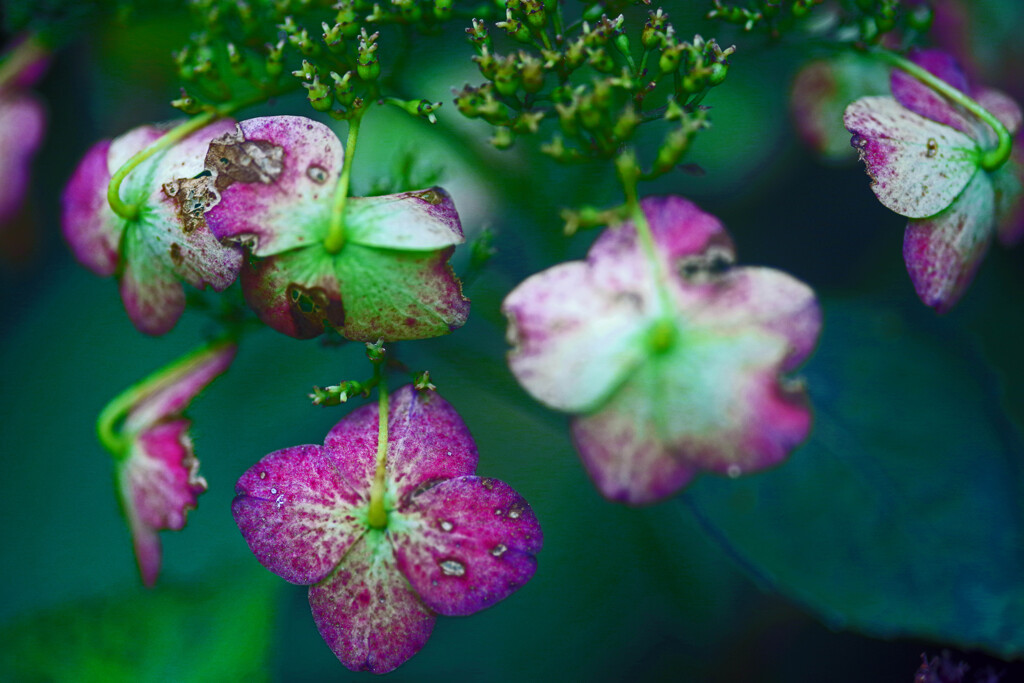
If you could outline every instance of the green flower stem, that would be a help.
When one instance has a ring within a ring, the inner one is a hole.
[[[1002,122],[975,100],[925,69],[901,56],[887,50],[876,48],[870,52],[886,63],[907,73],[923,83],[936,92],[969,111],[990,126],[999,138],[995,149],[986,150],[981,157],[980,164],[983,169],[990,172],[998,169],[1009,159],[1012,151],[1012,136]]]
[[[158,152],[164,150],[185,137],[207,125],[221,115],[217,110],[210,110],[202,113],[177,126],[169,131],[149,146],[134,155],[113,174],[110,181],[107,194],[108,202],[115,214],[126,220],[132,221],[138,219],[139,205],[124,202],[120,196],[120,186],[130,172]]]
[[[340,252],[346,241],[345,235],[344,212],[349,192],[352,163],[356,148],[360,127],[361,119],[366,109],[362,108],[357,110],[349,121],[349,126],[341,174],[334,195],[329,231],[324,243],[325,249],[332,254]]]
[[[173,383],[182,375],[187,373],[199,359],[232,341],[231,337],[223,336],[194,350],[164,366],[139,382],[129,387],[109,402],[99,414],[96,425],[98,440],[118,461],[128,457],[128,448],[132,439],[117,428],[119,424],[135,406],[147,397]]]
[[[384,504],[385,482],[388,442],[389,398],[386,382],[383,377],[383,362],[377,362],[374,366],[374,379],[377,383],[378,389],[378,406],[379,410],[378,427],[377,465],[374,480],[371,488],[368,515],[368,522],[371,527],[378,529],[386,529],[388,516]]]

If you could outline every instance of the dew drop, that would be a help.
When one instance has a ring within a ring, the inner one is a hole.
[[[271,494],[275,494],[276,495],[278,493],[276,488],[271,488]]]
[[[464,575],[466,570],[464,565],[460,562],[453,559],[447,559],[439,562],[439,565],[443,574],[450,576],[460,576]]]
[[[498,544],[490,551],[493,557],[499,557],[506,552],[507,548],[504,544]]]
[[[503,512],[501,508],[498,508],[494,511],[496,515],[501,515]]]
[[[452,451],[449,450],[448,452],[447,450],[447,454],[448,456],[452,456]]]
[[[259,474],[261,480],[266,478],[267,474],[265,471],[263,472],[261,472],[260,475]]]
[[[509,518],[515,519],[519,518],[519,517],[521,513],[517,510],[512,509],[508,514]]]
[[[449,521],[445,520],[441,520],[439,525],[442,530],[447,532],[451,531],[454,527],[453,523]]]
[[[277,497],[276,502],[276,507],[279,509],[283,506],[284,502],[284,495],[282,494]]]
[[[385,599],[384,597],[381,597],[377,599],[380,604],[384,604],[385,603]]]
[[[927,141],[927,147],[926,156],[930,158],[935,157],[938,152],[938,145],[937,141],[933,138],[929,138]]]
[[[727,475],[731,478],[738,478],[742,473],[742,468],[738,465],[734,464],[727,467]]]

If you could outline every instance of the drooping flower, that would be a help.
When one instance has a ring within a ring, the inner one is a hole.
[[[181,415],[189,404],[206,386],[227,369],[234,357],[236,346],[228,342],[217,342],[185,357],[142,383],[139,390],[130,389],[132,400],[114,444],[117,490],[122,509],[128,524],[141,577],[147,587],[155,584],[161,564],[160,530],[181,530],[185,524],[187,511],[196,507],[198,496],[207,490],[207,483],[198,473],[199,467],[188,432],[191,422]]]
[[[942,314],[957,303],[972,280],[995,234],[1006,245],[1017,242],[1024,233],[1024,196],[1022,192],[1022,148],[1016,143],[1010,160],[995,172],[982,168],[982,156],[997,143],[995,132],[973,114],[902,71],[894,69],[891,79],[892,97],[866,97],[849,105],[844,120],[872,180],[872,189],[884,206],[909,219],[904,240],[904,260],[920,300]],[[912,56],[912,61],[974,99],[1003,123],[1012,135],[1021,125],[1021,112],[1014,100],[994,90],[971,88],[959,66],[948,54],[930,49]]]
[[[504,299],[503,310],[509,320],[510,368],[523,387],[543,404],[573,414],[571,428],[575,445],[591,478],[604,497],[629,504],[648,504],[674,494],[701,469],[734,476],[780,463],[808,434],[811,420],[803,384],[782,377],[796,368],[813,349],[820,329],[820,312],[812,290],[792,277],[773,269],[731,266],[734,256],[731,240],[719,221],[683,198],[647,198],[640,204],[651,230],[663,277],[659,277],[644,253],[632,222],[608,229],[593,243],[586,260],[563,263],[526,279]]]
[[[42,141],[46,120],[44,108],[38,99],[27,90],[44,72],[49,60],[47,53],[35,39],[29,38],[20,42],[4,56],[2,75],[0,79],[0,228],[9,223],[17,214],[21,207],[28,188],[31,162]]]
[[[209,144],[212,138],[234,129],[234,121],[216,121],[150,157],[132,170],[119,188],[122,200],[140,207],[136,220],[119,217],[108,204],[107,191],[112,176],[124,163],[167,133],[164,128],[149,125],[138,127],[111,141],[103,140],[89,150],[73,174],[62,196],[62,226],[64,235],[78,261],[100,276],[117,275],[124,307],[135,326],[145,334],[160,335],[172,329],[186,306],[182,280],[200,289],[208,285],[219,292],[235,281],[243,258],[240,249],[222,246],[206,225],[203,213],[218,200],[213,178],[204,172]]]
[[[400,666],[427,642],[437,615],[467,615],[490,606],[508,596],[532,577],[542,542],[541,529],[528,503],[503,481],[475,476],[477,449],[464,423],[452,407],[433,391],[418,391],[406,384],[390,397],[384,500],[387,517],[385,528],[376,528],[369,523],[371,487],[375,477],[379,411],[376,405],[365,406],[348,415],[329,432],[323,445],[294,446],[267,455],[240,477],[232,510],[243,536],[261,564],[291,583],[310,585],[309,600],[318,630],[337,657],[349,669],[384,673]]]
[[[205,215],[216,236],[246,244],[254,258],[242,268],[241,279],[246,300],[264,322],[280,332],[299,338],[312,338],[332,327],[349,339],[364,341],[414,339],[444,335],[465,323],[470,307],[448,262],[455,245],[465,241],[459,219],[451,198],[441,187],[376,197],[349,197],[343,211],[344,245],[334,254],[324,246],[331,229],[336,189],[343,162],[343,147],[334,132],[324,125],[300,116],[273,116],[242,121],[236,131],[216,141],[217,155],[211,146],[211,159],[220,165],[212,169],[227,179],[248,171],[250,159],[268,157],[279,160],[280,172],[268,183],[236,183],[221,189],[221,201]]]

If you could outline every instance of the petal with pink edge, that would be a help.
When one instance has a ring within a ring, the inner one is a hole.
[[[464,237],[459,217],[451,197],[443,188],[434,187],[428,189],[374,197],[352,197],[347,201],[344,219],[347,240],[363,245],[400,250],[433,250],[464,243]]]
[[[143,229],[137,223],[128,227],[123,237],[124,264],[119,283],[122,301],[129,317],[137,329],[143,333],[156,336],[164,334],[172,329],[184,311],[186,304],[183,286],[164,259],[162,252],[154,253],[150,244],[141,233]]]
[[[389,426],[387,462],[388,492],[394,503],[398,504],[416,491],[422,491],[445,480],[474,473],[478,460],[477,449],[467,427],[454,408],[437,393],[430,391],[418,391],[411,385],[406,385],[394,391],[389,398]],[[375,471],[378,425],[378,405],[372,404],[358,409],[338,423],[325,438],[325,451],[338,469],[358,490],[369,491]]]
[[[536,554],[542,547],[542,530],[533,512],[525,500],[508,485],[497,480],[470,475],[446,481],[412,498],[401,510],[400,530],[393,533],[395,553],[399,568],[428,607],[442,614],[450,616],[467,615],[488,607],[505,598],[527,582],[536,570]]]
[[[217,148],[211,146],[210,164],[216,167],[221,201],[206,214],[207,223],[218,238],[246,241],[254,255],[264,257],[300,247],[323,242],[327,235],[334,191],[342,165],[343,147],[333,131],[321,123],[299,116],[272,116],[241,121],[237,132],[217,142]]]
[[[935,122],[949,126],[974,138],[976,130],[976,119],[958,105],[947,99],[913,76],[898,68],[893,68],[891,78],[891,91],[897,102],[907,109]],[[953,56],[941,50],[931,49],[913,53],[910,57],[911,61],[966,95],[969,91],[969,85],[965,74]]]
[[[900,106],[892,97],[867,97],[856,101],[847,108],[844,120],[847,129],[854,134],[852,144],[858,149],[872,182],[872,189],[883,205],[901,215],[914,218],[932,216],[949,206],[964,189],[979,166],[979,150],[972,139],[951,127],[934,122]]]
[[[144,583],[148,586],[154,585],[161,565],[160,542],[155,532],[162,529],[179,530],[185,525],[187,511],[196,507],[199,495],[207,490],[207,483],[198,473],[199,463],[193,454],[192,445],[187,433],[189,422],[183,418],[149,427],[134,438],[128,457],[119,467],[121,502],[130,526],[138,564]]]
[[[349,483],[319,446],[307,445],[284,449],[267,455],[242,475],[236,486],[236,496],[232,504],[233,516],[251,550],[265,567],[292,583],[308,585],[324,579],[338,564],[365,529],[353,511],[362,501],[361,492]]]
[[[933,218],[909,221],[904,238],[904,258],[916,291],[922,302],[941,313],[947,312],[957,303],[972,280],[991,241],[995,216],[994,192],[991,181],[986,173],[978,171],[963,194],[946,210]]]
[[[779,377],[792,347],[785,337],[765,329],[745,328],[735,330],[700,327],[682,331],[673,348],[649,358],[602,410],[574,419],[573,433],[583,461],[601,492],[611,499],[639,505],[665,498],[688,481],[696,467],[735,476],[779,463],[808,435],[811,419],[803,388]]]
[[[168,417],[180,414],[199,393],[230,366],[237,349],[236,344],[226,341],[221,341],[210,344],[183,358],[163,371],[159,380],[148,384],[152,389],[134,405],[125,420],[123,432],[134,435]]]
[[[114,214],[107,201],[106,190],[110,180],[107,162],[111,141],[105,140],[95,144],[86,154],[75,170],[62,194],[62,232],[77,260],[98,275],[109,276],[116,272],[119,258],[119,244],[123,227],[122,221]]]
[[[341,329],[345,326],[346,312],[331,259],[320,246],[297,249],[251,262],[241,270],[241,284],[246,301],[264,323],[281,333],[300,339],[309,339],[324,333],[328,329]]]
[[[29,185],[29,176],[32,159],[41,142],[45,125],[45,116],[43,108],[37,99],[27,94],[11,93],[1,93],[0,98],[0,225],[14,216],[22,204]]]
[[[354,671],[367,670],[378,674],[392,671],[410,658],[426,644],[436,619],[434,613],[422,603],[396,565],[391,545],[382,532],[370,531],[352,546],[334,573],[309,589],[309,600],[315,622],[321,635],[342,664]]]

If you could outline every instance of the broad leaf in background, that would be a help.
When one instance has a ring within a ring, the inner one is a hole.
[[[980,647],[1008,658],[1024,654],[1024,493],[1021,474],[1024,452],[1020,438],[999,407],[994,374],[944,324],[913,312],[839,302],[825,309],[825,331],[819,348],[805,370],[815,408],[815,425],[810,441],[781,468],[736,482],[708,477],[693,485],[685,499],[707,528],[762,581],[815,610],[827,623],[885,637],[906,635],[930,638],[964,648]]]
[[[263,572],[235,570],[204,581],[202,585],[184,584],[152,590],[131,587],[112,595],[70,603],[61,608],[36,613],[10,623],[0,631],[3,648],[0,652],[0,681],[74,681],[80,683],[134,683],[151,681],[210,682],[230,680],[263,681],[269,679],[270,647],[275,611],[275,581]]]

